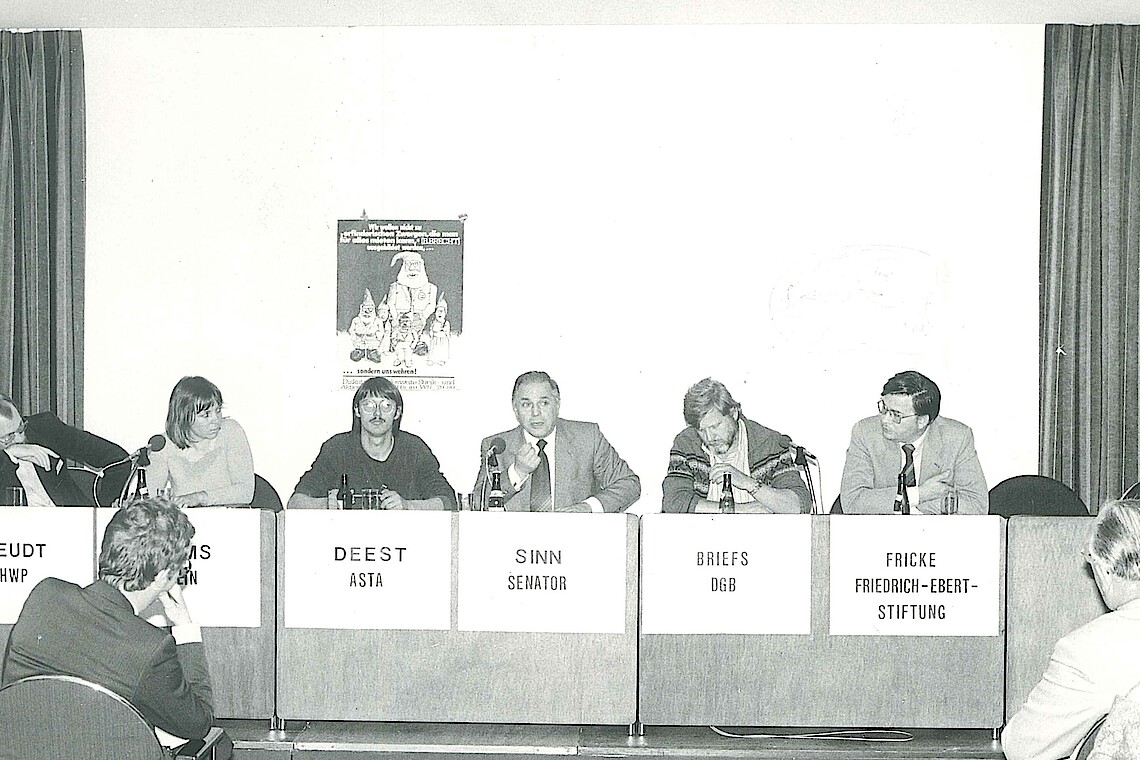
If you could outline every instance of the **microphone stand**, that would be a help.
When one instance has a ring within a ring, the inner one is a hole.
[[[809,463],[811,458],[807,451],[801,446],[797,446],[796,451],[795,464],[803,469],[811,503],[811,509],[810,514],[821,514],[822,507],[818,502],[816,490],[814,486]]]
[[[483,462],[484,472],[479,497],[480,511],[487,511],[488,503],[488,491],[490,484],[492,469],[498,470],[498,462],[496,453],[492,447],[488,452]]]

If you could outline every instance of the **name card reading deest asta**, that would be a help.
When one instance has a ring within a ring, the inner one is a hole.
[[[915,636],[999,636],[1000,522],[999,516],[963,516],[902,519],[896,516],[846,516],[830,520],[830,634],[835,635]]]
[[[76,508],[0,508],[0,624],[14,624],[29,593],[45,577],[55,577],[83,586],[90,584],[94,580],[91,514],[89,510]]]
[[[642,592],[642,634],[811,634],[811,516],[805,515],[675,515],[652,514],[641,517]]]
[[[458,547],[458,629],[474,631],[577,633],[625,633],[627,565],[626,560],[627,515],[618,514],[520,513],[463,512],[459,516]]]
[[[418,512],[355,510],[288,511],[285,515],[284,582],[285,627],[290,628],[446,630],[450,628],[451,600],[451,512]]]
[[[261,539],[258,509],[210,507],[184,510],[195,530],[186,570],[179,579],[187,606],[194,622],[203,627],[223,627],[254,628],[261,626]],[[97,545],[101,545],[106,526],[116,510],[100,509],[97,516]],[[157,614],[151,621],[161,625],[168,623]],[[161,608],[157,605],[143,612],[150,619],[148,612],[159,612]]]

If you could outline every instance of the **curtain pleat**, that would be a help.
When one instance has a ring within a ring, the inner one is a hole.
[[[0,32],[0,251],[3,255],[0,284],[0,387],[27,413],[51,410],[70,423],[82,425],[83,313],[85,245],[85,124],[82,39],[79,31],[40,31],[24,33]]]
[[[1140,132],[1138,117],[1140,27],[1051,25],[1046,28],[1046,47],[1042,155],[1041,298],[1041,344],[1040,472],[1069,484],[1094,511],[1107,499],[1117,497],[1140,477],[1137,406],[1140,341]]]

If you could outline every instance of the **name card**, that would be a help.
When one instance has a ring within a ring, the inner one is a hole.
[[[619,514],[525,513],[464,512],[459,515],[458,552],[458,629],[472,631],[584,633],[625,633],[627,568],[626,553],[627,516]]]
[[[194,622],[203,627],[234,627],[255,628],[261,626],[261,541],[258,510],[218,507],[186,509],[185,513],[195,529],[187,570],[179,579],[187,606]],[[116,509],[99,509],[97,517],[97,546],[101,545],[106,526],[115,513]],[[157,604],[143,611],[143,616],[160,625],[168,625]]]
[[[870,516],[842,517],[831,520],[830,579],[830,634],[837,635],[912,636],[995,636],[999,635],[1000,518],[996,516],[927,517],[923,519],[902,519],[896,516]]]
[[[642,634],[807,634],[811,633],[811,517],[807,515],[691,515],[654,514],[642,516],[641,560]]]
[[[0,508],[0,624],[14,624],[29,593],[44,577],[54,577],[84,586],[94,581],[94,564],[92,537],[92,516],[89,509],[41,507]]]
[[[451,622],[451,512],[300,510],[285,512],[284,583],[285,627],[290,628],[448,630]]]

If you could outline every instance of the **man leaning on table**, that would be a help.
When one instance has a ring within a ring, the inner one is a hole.
[[[512,404],[519,427],[483,439],[480,446],[481,466],[473,491],[473,498],[481,499],[487,485],[488,469],[486,462],[493,445],[501,444],[503,451],[497,454],[506,511],[607,512],[622,512],[640,497],[640,480],[605,437],[596,423],[566,420],[559,417],[560,393],[558,385],[545,371],[528,371],[517,377],[512,390]]]
[[[958,492],[958,514],[986,514],[988,510],[988,491],[970,427],[940,415],[940,390],[934,382],[919,372],[911,370],[896,374],[884,384],[878,404],[878,415],[860,420],[853,428],[841,482],[841,500],[843,512],[849,514],[889,514],[893,512],[900,474],[906,472],[907,492],[913,514],[939,514],[943,496],[953,488]]]
[[[810,511],[811,501],[807,488],[796,470],[794,449],[791,438],[744,417],[740,405],[721,382],[706,377],[689,388],[684,398],[683,413],[687,427],[676,436],[670,451],[668,471],[662,485],[663,494],[662,511],[677,513],[700,512],[718,512],[724,474],[730,474],[737,513],[801,513]]]

